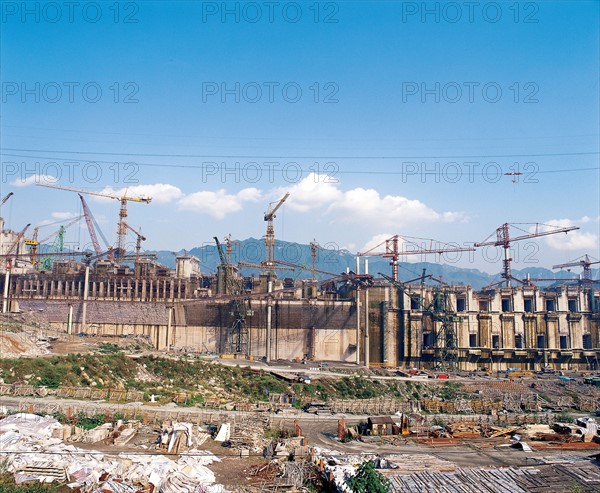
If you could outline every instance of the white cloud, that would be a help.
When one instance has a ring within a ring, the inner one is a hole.
[[[397,228],[407,224],[425,221],[437,221],[452,222],[462,217],[462,213],[454,212],[437,212],[418,200],[412,200],[402,196],[392,195],[381,196],[378,191],[373,189],[356,188],[342,193],[340,198],[330,205],[327,212],[335,213],[341,222],[362,222],[369,225],[374,225],[382,227],[392,227]]]
[[[51,216],[55,221],[61,221],[70,219],[74,219],[74,218],[79,216],[78,214],[71,212],[53,212],[52,211]]]
[[[326,208],[325,212],[333,217],[333,222],[352,222],[361,221],[370,226],[375,226],[383,228],[397,227],[421,221],[434,221],[453,222],[464,218],[463,213],[453,211],[437,212],[418,200],[413,200],[397,195],[391,195],[381,196],[377,190],[373,189],[356,188],[345,191],[341,190],[337,182],[332,182],[327,175],[311,173],[292,187],[275,189],[272,195],[279,197],[289,190],[290,196],[286,202],[286,207],[303,213],[316,208]]]
[[[229,213],[240,211],[245,202],[255,202],[261,198],[261,192],[255,188],[247,188],[240,191],[236,194],[228,194],[223,188],[216,191],[202,191],[193,193],[186,196],[179,200],[178,205],[180,210],[190,211],[200,213],[205,213],[218,219],[222,219]]]
[[[11,185],[17,187],[23,187],[33,185],[52,185],[57,183],[58,179],[54,176],[42,174],[36,174],[30,176],[26,178],[19,178],[10,183]]]
[[[598,236],[591,232],[580,229],[564,233],[559,233],[547,236],[543,238],[546,244],[551,248],[557,250],[592,250],[597,251],[599,247]],[[575,226],[580,226],[593,222],[595,219],[585,216],[577,220],[567,219],[563,219],[549,220],[546,224],[556,226],[561,228]]]
[[[286,206],[293,210],[303,212],[326,205],[330,204],[337,200],[342,196],[342,192],[338,189],[337,184],[329,181],[330,176],[313,173],[311,173],[292,187],[277,189],[274,195],[281,197],[288,191],[291,195],[286,201]]]
[[[380,252],[385,251],[385,246],[384,242],[388,239],[395,235],[384,232],[383,234],[378,234],[372,237],[363,247],[358,250],[360,252],[366,252],[372,249],[376,249],[375,252]]]
[[[152,199],[152,203],[165,204],[178,199],[183,196],[183,192],[177,187],[173,185],[158,183],[160,184],[137,185],[128,188],[114,189],[111,187],[106,187],[99,192],[118,196],[122,196],[125,194],[132,197],[149,197]],[[112,200],[96,196],[92,196],[98,200]]]

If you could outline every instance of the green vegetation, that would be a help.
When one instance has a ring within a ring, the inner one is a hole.
[[[5,493],[58,493],[58,486],[47,485],[38,483],[25,484],[17,485],[13,482],[11,483],[4,479],[0,478],[0,492]]]
[[[196,405],[213,399],[242,400],[252,403],[269,401],[271,394],[290,394],[295,407],[300,408],[312,401],[326,401],[332,399],[367,399],[380,397],[402,399],[413,389],[419,394],[419,385],[394,381],[382,381],[361,376],[345,376],[340,379],[321,378],[309,384],[289,383],[268,372],[245,367],[221,365],[199,360],[177,359],[147,356],[134,359],[126,356],[115,344],[106,343],[100,346],[102,354],[73,354],[40,358],[0,359],[0,375],[7,384],[25,384],[46,387],[50,389],[73,386],[91,386],[101,389],[133,389],[143,392],[147,400],[151,394],[159,396],[159,402],[170,402],[177,393],[186,392],[189,397],[183,405]]]
[[[46,386],[53,388],[60,386],[86,386],[95,381],[98,387],[107,387],[106,382],[136,377],[138,363],[120,353],[104,355],[92,355],[70,354],[66,356],[55,356],[48,358],[32,358],[4,359],[0,360],[0,374],[6,383],[27,383],[39,386]]]
[[[98,348],[99,352],[104,353],[117,353],[122,351],[122,348],[115,344],[109,343],[102,343]]]
[[[378,471],[375,468],[373,461],[366,461],[358,467],[356,475],[346,481],[346,483],[352,493],[387,493],[390,487],[390,483],[388,479]]]
[[[573,423],[575,420],[573,416],[564,410],[563,412],[562,412],[556,416],[556,420],[559,422],[564,423]]]
[[[8,472],[8,464],[9,466],[8,458],[0,460],[0,492],[5,493],[58,493],[58,486],[46,485],[38,483],[33,483],[18,485],[15,483],[13,475]]]
[[[83,412],[77,413],[76,420],[77,426],[78,426],[86,430],[89,430],[98,427],[106,422],[106,416],[103,414],[97,414],[88,418]]]
[[[442,399],[447,400],[454,400],[462,395],[461,389],[463,385],[460,383],[450,382],[446,382],[443,387],[439,390],[438,394]]]
[[[378,380],[371,380],[360,377],[343,377],[342,379],[333,381],[331,385],[336,393],[338,398],[349,399],[368,399],[383,396],[401,398],[402,394],[395,383],[384,383]]]

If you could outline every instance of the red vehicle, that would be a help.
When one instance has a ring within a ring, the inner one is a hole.
[[[440,374],[436,374],[435,378],[440,379],[449,379],[449,375],[446,373],[438,373]]]

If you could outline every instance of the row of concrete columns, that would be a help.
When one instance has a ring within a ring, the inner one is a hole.
[[[34,298],[38,297],[49,298],[57,297],[74,298],[81,298],[87,289],[88,296],[94,299],[121,299],[143,301],[186,299],[189,284],[183,279],[172,278],[156,279],[130,279],[108,278],[101,280],[93,280],[89,282],[89,272],[85,280],[77,279],[16,279],[16,283],[10,293],[6,292],[4,298],[9,296],[28,297]],[[5,292],[10,288],[9,283],[5,282]]]

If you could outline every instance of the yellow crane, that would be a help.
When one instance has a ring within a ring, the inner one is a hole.
[[[115,199],[120,201],[119,219],[117,229],[117,256],[120,257],[125,254],[127,229],[126,223],[127,211],[127,201],[150,203],[152,199],[151,197],[145,197],[127,196],[127,190],[124,191],[123,195],[119,195],[85,190],[68,187],[63,187],[54,185],[40,184],[36,185],[54,189],[63,190],[79,193],[83,193],[96,196]]]
[[[30,260],[35,269],[37,269],[40,263],[38,256],[39,245],[44,243],[59,234],[66,229],[80,221],[85,216],[80,215],[74,218],[62,220],[40,225],[34,227],[34,232],[31,239],[25,239],[25,243],[29,248]],[[69,221],[69,223],[45,238],[41,240],[38,239],[39,231],[40,229],[45,227],[63,223]]]

